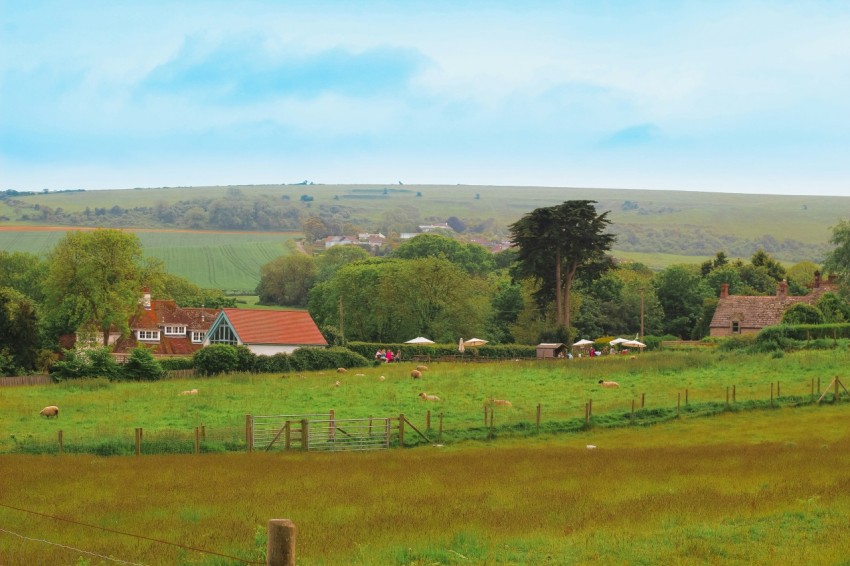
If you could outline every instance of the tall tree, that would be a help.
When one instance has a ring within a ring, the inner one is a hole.
[[[88,232],[78,231],[70,232],[58,242],[48,257],[49,271],[45,284],[46,304],[52,315],[64,320],[58,326],[72,332],[81,328],[102,333],[104,346],[108,344],[109,331],[113,328],[125,335],[129,330],[127,322],[138,306],[141,290],[150,271],[144,261],[139,240],[135,234],[111,229],[101,229]]]
[[[315,281],[317,271],[315,260],[310,256],[300,253],[296,253],[291,255],[279,257],[262,266],[260,272],[260,281],[256,289],[262,303],[267,304],[277,304],[287,306],[306,306],[309,291]]]
[[[587,200],[565,201],[560,205],[535,209],[510,226],[512,242],[520,248],[517,259],[518,272],[522,275],[533,277],[542,283],[538,299],[555,298],[558,323],[570,329],[570,317],[571,289],[578,270],[588,265],[600,262],[615,240],[615,236],[605,232],[610,222],[607,211],[599,214],[594,207],[595,201]]]
[[[824,269],[826,273],[837,275],[842,291],[845,295],[850,293],[850,221],[844,220],[840,220],[837,226],[833,227],[830,242],[836,246],[827,256],[824,263]]]

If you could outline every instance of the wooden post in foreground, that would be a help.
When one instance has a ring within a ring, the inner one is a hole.
[[[641,396],[641,408],[643,409],[645,406],[645,393],[642,393]]]
[[[135,428],[135,452],[136,456],[140,456],[141,452],[142,432],[142,428]]]
[[[590,414],[589,413],[589,405],[586,401],[585,406],[585,420],[587,426],[589,423]]]
[[[680,391],[678,394],[677,392],[677,418],[679,418],[680,414],[681,395]]]
[[[537,432],[539,433],[541,418],[541,413],[542,407],[540,403],[537,404],[536,419],[536,424]]]
[[[59,429],[58,434],[59,453],[62,454],[64,453],[63,436],[63,431]]]
[[[438,442],[442,444],[443,423],[443,413],[442,411],[439,415],[439,423],[438,438]]]
[[[686,387],[685,394],[685,405],[687,406],[689,403],[688,398],[689,400],[688,390]]]
[[[730,390],[728,386],[726,388],[726,406],[727,410],[729,408],[730,400]]]
[[[268,533],[267,556],[266,562],[267,566],[295,566],[295,560],[296,527],[292,521],[288,519],[271,519],[268,523]]]
[[[774,385],[775,384],[771,383],[770,400],[770,406],[773,407],[774,405]]]
[[[634,418],[635,402],[634,398],[633,400],[632,398],[631,408],[631,412],[630,421],[633,422]]]
[[[732,388],[732,399],[733,403],[736,403],[736,385],[733,385]]]
[[[404,414],[399,414],[399,448],[403,448],[404,444],[404,425],[405,421]]]
[[[309,450],[309,420],[305,418],[301,420],[301,446],[302,450],[307,451]]]
[[[430,409],[426,411],[426,431],[430,431],[431,427],[431,413]]]
[[[252,452],[253,448],[252,422],[252,416],[249,414],[246,415],[245,434],[247,452]]]
[[[490,416],[489,431],[488,440],[492,439],[494,435],[494,411],[492,407],[490,411]]]
[[[840,384],[839,378],[837,375],[834,380],[834,400],[837,404],[839,402],[840,398],[839,384]]]
[[[200,451],[200,428],[196,426],[194,429],[194,453],[199,455]]]

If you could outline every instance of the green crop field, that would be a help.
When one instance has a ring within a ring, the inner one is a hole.
[[[291,518],[297,526],[296,563],[305,565],[556,564],[840,564],[850,555],[850,542],[842,536],[850,511],[846,465],[850,452],[846,423],[850,403],[803,404],[792,408],[790,398],[809,398],[811,380],[820,379],[823,387],[848,364],[850,353],[840,350],[791,354],[780,358],[703,352],[643,354],[636,360],[621,359],[483,364],[432,364],[422,381],[411,381],[404,366],[367,368],[362,376],[334,373],[281,376],[231,376],[142,384],[81,382],[44,386],[3,388],[0,404],[1,435],[22,444],[64,432],[69,446],[79,434],[106,436],[121,428],[132,439],[132,426],[144,426],[146,443],[205,421],[209,437],[219,428],[241,429],[245,413],[337,410],[337,417],[404,412],[422,429],[426,405],[414,397],[421,388],[443,395],[442,403],[426,407],[446,414],[447,443],[370,453],[254,452],[250,454],[157,455],[100,457],[88,454],[43,455],[7,454],[0,456],[4,489],[0,493],[0,553],[4,563],[105,563],[103,556],[140,564],[228,564],[263,560],[265,524],[271,518]],[[646,393],[648,413],[673,401],[687,387],[693,404],[724,397],[725,386],[737,384],[737,402],[709,418],[688,414],[649,426],[614,425],[604,417],[621,411],[640,393]],[[567,434],[509,427],[532,418],[537,401],[543,403],[543,423],[578,410],[590,397],[600,412],[589,429]],[[491,395],[512,399],[515,407],[497,408],[494,440],[488,441],[480,425],[482,400]],[[58,420],[38,418],[37,409],[50,400],[65,408]],[[783,387],[774,408],[748,405],[754,399],[766,400],[771,383]],[[601,376],[621,382],[620,390],[599,390],[594,382]],[[197,386],[198,396],[178,396],[177,391]],[[448,433],[466,427],[465,438]]]
[[[222,232],[137,230],[145,255],[163,260],[167,272],[187,278],[201,287],[228,290],[253,291],[259,280],[259,267],[279,256],[289,253],[284,243],[299,236],[289,233]],[[19,232],[13,229],[0,231],[0,249],[11,252],[25,252],[40,255],[48,253],[59,239],[64,236],[65,230],[42,231],[22,228]]]

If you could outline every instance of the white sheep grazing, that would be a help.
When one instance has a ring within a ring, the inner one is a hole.
[[[382,375],[378,377],[379,381],[384,381],[386,379],[385,376]]]
[[[196,395],[198,394],[198,390],[197,389],[194,389],[190,390],[183,391],[178,395]]]
[[[603,388],[619,388],[619,384],[618,383],[613,381],[609,381],[599,380],[598,384],[601,384]]]
[[[41,415],[47,418],[56,417],[58,418],[59,414],[59,408],[56,406],[47,406],[40,411],[40,415]]]
[[[429,370],[428,369],[428,367],[424,365],[417,365],[416,368],[416,370],[420,371],[420,372]]]
[[[410,374],[413,379],[418,379],[422,376],[421,371],[417,370],[412,370]]]
[[[336,369],[337,373],[343,373],[347,372],[347,369],[342,367]]]
[[[335,387],[340,387],[341,383],[338,379],[336,382],[335,380]]]
[[[498,405],[511,407],[513,406],[511,402],[507,400],[499,399],[495,399],[491,398],[490,401],[491,405]]]
[[[422,391],[419,395],[420,399],[421,398],[425,401],[441,401],[441,400],[438,396],[434,395],[430,395]]]

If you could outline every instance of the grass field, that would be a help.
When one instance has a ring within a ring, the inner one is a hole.
[[[682,418],[654,426],[599,428],[568,435],[534,434],[373,453],[334,454],[301,452],[127,457],[1,455],[0,554],[3,564],[70,563],[100,564],[106,561],[86,553],[151,564],[235,564],[240,562],[196,550],[260,561],[266,520],[290,517],[298,527],[297,557],[300,565],[563,564],[841,564],[850,553],[850,540],[842,536],[850,511],[850,482],[846,473],[850,442],[846,425],[850,403],[767,410],[725,412],[710,418]],[[0,411],[4,437],[13,429],[94,427],[102,430],[154,420],[172,428],[223,413],[260,409],[315,410],[333,404],[339,412],[380,411],[390,391],[396,391],[395,411],[415,412],[406,398],[422,385],[395,375],[380,383],[371,368],[360,385],[350,376],[339,389],[331,386],[337,375],[310,375],[303,378],[237,377],[87,389],[66,385],[4,389]],[[434,366],[423,383],[442,394],[447,415],[498,390],[516,401],[518,409],[545,396],[549,405],[560,397],[612,394],[611,405],[630,400],[639,389],[669,392],[687,385],[700,395],[713,396],[730,381],[758,391],[779,379],[786,386],[817,374],[825,380],[847,365],[847,352],[821,352],[775,358],[676,354],[666,358],[648,355],[630,366],[588,360],[554,374],[552,364]],[[30,413],[48,392],[68,408],[58,421],[39,420]],[[600,392],[591,384],[601,371],[626,383],[620,390]],[[178,398],[173,392],[193,384],[202,390],[198,398]]]
[[[253,291],[259,281],[259,267],[279,256],[290,253],[284,243],[300,235],[291,233],[224,232],[196,231],[134,230],[141,241],[145,255],[163,260],[167,271],[172,274],[184,277],[201,287],[228,290]],[[0,233],[0,249],[11,252],[27,252],[41,255],[49,252],[58,240],[64,236],[66,230],[40,230],[5,227]]]

